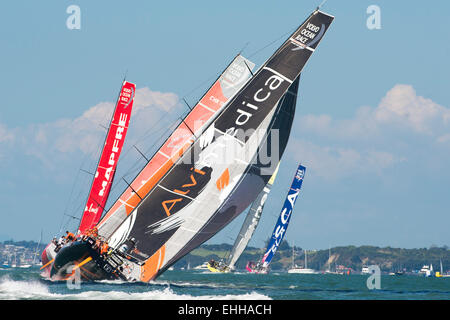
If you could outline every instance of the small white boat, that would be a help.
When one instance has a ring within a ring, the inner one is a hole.
[[[305,249],[305,267],[303,268],[298,266],[294,264],[294,254],[295,256],[294,247],[293,249],[293,263],[292,267],[288,270],[288,273],[303,274],[317,274],[317,271],[313,270],[314,269],[307,268],[307,252]]]
[[[209,270],[208,266],[208,262],[205,262],[201,265],[199,265],[193,268],[195,270]]]
[[[430,277],[433,276],[433,268],[432,264],[428,265],[424,265],[418,273],[426,277]]]

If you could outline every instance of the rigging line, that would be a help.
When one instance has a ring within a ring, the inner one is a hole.
[[[137,160],[131,165],[127,171],[122,174],[122,179],[127,176],[134,174],[134,178],[131,180],[135,181],[134,180],[148,163],[151,159],[150,160],[146,157],[144,156],[142,152],[135,147],[147,161],[143,166],[139,165],[141,161],[141,157]],[[111,192],[115,192],[117,189],[119,185],[119,183],[114,183],[111,188]],[[150,150],[152,149],[161,138],[163,138],[162,134],[161,137],[155,142],[153,144],[150,148]],[[125,153],[124,156],[127,159],[126,157],[131,149],[130,147]],[[170,128],[166,128],[166,132],[170,130]],[[119,193],[122,194],[123,192]]]
[[[316,10],[318,10],[329,0],[323,0],[321,4],[318,6]]]
[[[73,219],[80,220],[82,220],[78,217],[67,214],[64,214],[64,215]]]
[[[94,174],[86,170],[80,168],[80,172],[81,171],[90,175],[94,176]]]
[[[245,49],[246,49],[250,42],[247,42],[242,48],[239,52],[239,54],[240,56]]]
[[[154,134],[159,131],[163,129],[168,130],[167,128],[161,128],[155,131],[155,133],[149,132],[151,129],[147,131],[144,135],[135,140],[130,142],[132,145],[132,147],[128,147],[128,144],[126,150],[123,150],[123,153],[121,157],[121,163],[122,163],[128,159],[129,159],[129,155],[132,148],[137,144],[142,140],[144,140],[145,137],[150,134]],[[136,162],[130,159],[129,161],[134,163],[129,167],[129,169],[122,175],[127,175],[135,171],[140,161],[140,159],[139,158]],[[162,138],[162,134],[158,139]]]
[[[185,121],[183,117],[180,117],[180,118],[183,123],[189,130],[196,139],[197,139],[197,137],[193,131]],[[184,97],[183,100],[189,109],[190,110],[189,115],[192,111],[193,110],[185,99]]]
[[[169,133],[175,130],[174,127],[180,123],[178,118],[173,121],[173,123],[168,127],[170,128],[165,128],[165,130],[163,134],[161,134],[159,138],[155,140],[155,142],[150,146],[146,152],[146,153],[150,153],[150,151],[154,149],[157,144],[158,144],[163,138],[165,142],[168,139]],[[128,171],[123,174],[123,176],[129,175],[137,170],[140,171],[136,175],[136,177],[145,166],[146,164],[142,167],[138,167],[140,160],[137,160]],[[157,150],[156,152],[153,152],[153,154],[152,159],[155,153],[156,154]],[[129,149],[127,152],[128,153]]]
[[[243,60],[248,70],[252,76],[253,78],[254,74],[251,69],[248,65],[246,61],[244,60]]]
[[[203,93],[201,97],[196,104],[197,105],[200,100],[204,97],[206,93],[212,86],[221,76],[228,68],[234,61],[237,56],[240,55],[241,52],[239,52],[231,61],[232,62],[228,63],[226,67],[222,69],[222,71],[217,72],[213,75],[209,77],[199,85],[192,90],[186,94],[182,95],[185,97],[188,96],[201,87],[205,85],[205,83],[210,83],[212,77],[217,79],[211,84],[206,92]]]
[[[297,25],[297,27],[290,29],[291,30],[287,32],[280,36],[276,39],[269,43],[263,47],[257,50],[248,57],[249,59],[251,58],[262,51],[263,50],[267,48],[277,42],[281,39],[286,37],[286,35],[293,33],[298,27]]]
[[[195,138],[195,139],[199,139],[198,138],[188,125],[184,120],[183,118],[180,118],[182,122],[189,130]]]
[[[138,138],[136,140],[135,144],[139,143],[140,142],[145,139],[146,139],[147,136],[155,133],[151,131],[155,128],[150,128],[143,134]],[[162,120],[166,118],[168,114],[172,114],[172,112],[164,112],[161,116],[157,121],[154,122],[157,124],[163,123],[162,122]],[[163,130],[161,129],[167,128],[162,124],[161,124],[161,128],[160,128],[155,131]],[[169,127],[173,126],[173,125],[177,119],[173,120]]]
[[[133,145],[134,147],[141,155],[147,162],[147,164],[150,160],[135,146],[137,145]]]
[[[192,108],[188,103],[184,97],[182,99],[187,106],[191,113],[192,109]]]
[[[200,102],[206,95],[216,82],[218,82],[220,78],[224,75],[227,70],[233,63],[240,54],[241,53],[239,53],[235,55],[235,56],[227,65],[217,77],[215,80],[197,101],[198,102],[194,105],[197,106]]]
[[[88,156],[88,154],[86,154],[82,163],[83,164],[81,164],[74,181],[72,185],[71,191],[69,195],[69,197],[66,203],[66,207],[64,209],[63,214],[64,214],[67,212],[71,198],[72,198],[75,187],[76,182],[79,176],[80,171],[82,167],[87,160]],[[63,226],[64,220],[64,215],[63,215],[61,219],[60,226],[60,233],[61,231]]]
[[[142,201],[143,199],[131,185],[132,184],[130,184],[125,180],[126,179],[122,177],[123,181],[128,185],[128,188],[129,186],[132,190],[141,200]]]
[[[217,72],[213,75],[212,75],[206,79],[206,80],[202,82],[196,87],[187,93],[182,96],[188,96],[192,94],[192,93],[196,91],[200,88],[204,86],[205,84],[210,83],[210,82],[212,78],[217,78],[217,75],[222,73],[220,72],[221,71]]]

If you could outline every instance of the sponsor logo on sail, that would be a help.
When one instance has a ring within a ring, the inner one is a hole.
[[[322,23],[321,27],[315,25],[309,22],[306,27],[307,28],[302,29],[298,35],[293,39],[300,43],[298,43],[294,42],[295,45],[299,45],[297,47],[292,49],[292,51],[302,50],[307,47],[311,47],[319,41],[323,35],[325,31],[325,25],[323,24]],[[316,33],[319,32],[318,34]],[[307,41],[310,40],[309,42]]]
[[[119,145],[121,140],[122,140],[128,115],[121,113],[116,131],[115,137],[109,158],[108,163],[109,167],[105,170],[104,179],[102,183],[102,187],[99,192],[98,196],[103,196],[106,188],[108,184],[112,178],[112,172],[115,167],[115,163],[117,160],[116,155],[119,151]]]

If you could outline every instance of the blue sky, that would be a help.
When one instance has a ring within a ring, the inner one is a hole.
[[[175,119],[188,110],[179,101],[184,97],[192,104],[239,51],[259,65],[272,53],[287,35],[307,17],[320,1],[230,1],[213,3],[209,1],[174,2],[134,1],[127,3],[116,1],[14,1],[3,5],[0,14],[0,71],[0,90],[2,98],[0,106],[0,185],[1,214],[0,238],[31,239],[38,240],[41,228],[47,239],[59,231],[64,212],[79,216],[86,197],[90,177],[78,169],[93,170],[104,135],[101,125],[106,125],[123,76],[137,84],[139,96],[118,174],[133,177],[139,164],[139,155],[131,148],[134,143],[150,154],[152,145]],[[338,245],[365,244],[411,248],[450,244],[449,186],[450,134],[450,30],[447,23],[448,1],[434,1],[432,5],[420,1],[329,0],[322,9],[337,18],[303,72],[295,120],[287,152],[260,225],[251,244],[260,247],[270,235],[298,162],[307,165],[305,182],[287,233],[287,240],[305,248],[326,248]],[[70,30],[66,27],[67,7],[74,4],[81,8],[81,30]],[[369,30],[366,25],[368,5],[378,5],[381,10],[381,30]],[[232,241],[229,235],[238,232],[242,216],[214,238],[212,242]],[[116,196],[126,186],[118,180],[111,197]]]

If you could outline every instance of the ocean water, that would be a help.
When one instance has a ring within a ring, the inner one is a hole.
[[[69,289],[66,282],[55,283],[41,279],[38,267],[28,269],[0,269],[0,300],[88,300],[92,299],[101,300],[198,300],[302,300],[306,299],[323,300],[329,299],[338,300],[372,300],[377,299],[388,300],[392,299],[399,300],[423,299],[430,300],[450,300],[450,278],[428,278],[407,275],[399,276],[381,275],[381,289],[369,290],[366,284],[368,275],[348,275],[320,274],[308,275],[279,273],[275,272],[263,275],[244,273],[222,274],[203,271],[167,271],[156,280],[148,284],[140,283],[130,283],[110,281],[103,281],[92,283],[81,283],[80,289]]]

